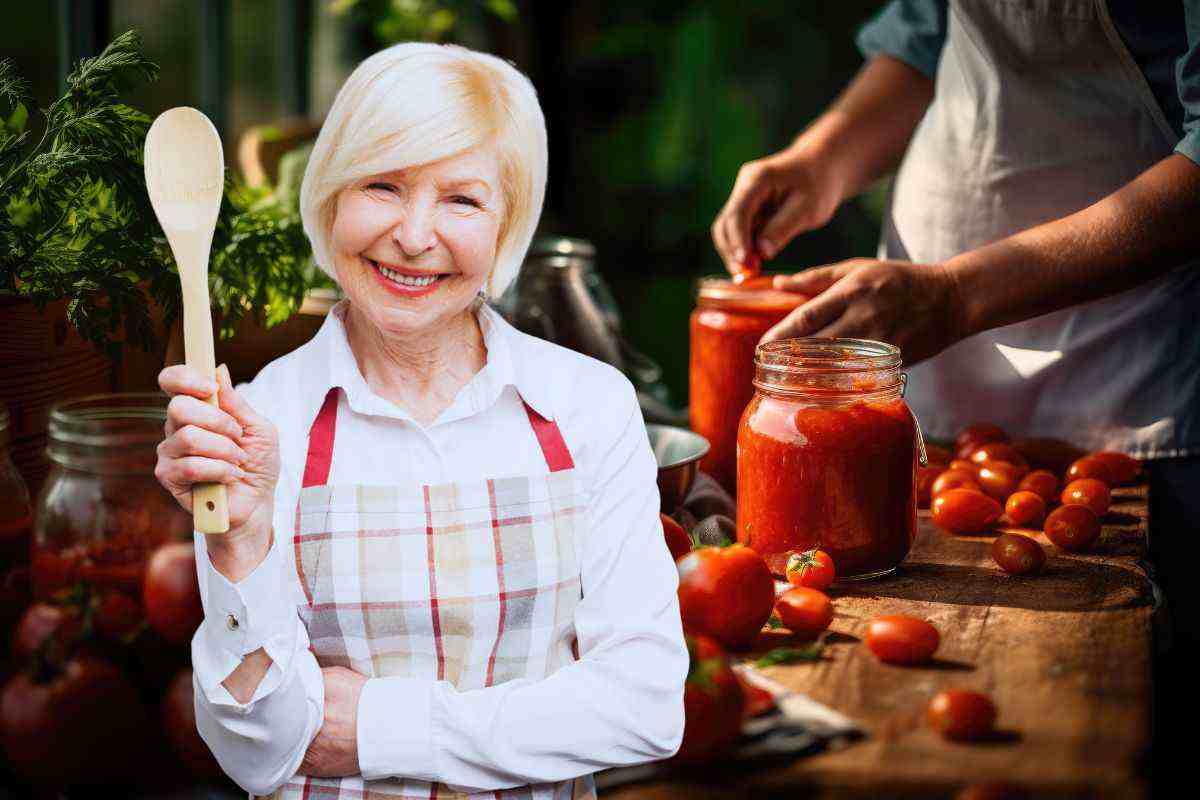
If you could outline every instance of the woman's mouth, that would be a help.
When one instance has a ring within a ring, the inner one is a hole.
[[[448,275],[441,273],[431,273],[415,274],[411,272],[401,272],[366,257],[367,262],[372,266],[374,274],[383,286],[393,293],[408,297],[425,295],[435,290]]]

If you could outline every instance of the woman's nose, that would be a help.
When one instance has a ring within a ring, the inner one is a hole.
[[[419,207],[410,207],[392,230],[393,239],[407,257],[416,257],[433,248],[437,240],[432,210]]]

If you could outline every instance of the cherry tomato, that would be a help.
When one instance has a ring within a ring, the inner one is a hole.
[[[1078,505],[1064,505],[1050,513],[1044,524],[1044,533],[1058,547],[1069,552],[1075,552],[1085,550],[1098,539],[1101,527],[1097,516],[1088,506]]]
[[[991,528],[1000,518],[1002,511],[1000,504],[994,499],[978,491],[966,488],[956,488],[947,491],[935,497],[931,507],[933,521],[938,526],[951,533],[969,533],[982,532]]]
[[[1064,489],[1061,496],[1061,502],[1065,505],[1075,504],[1087,506],[1098,516],[1103,516],[1110,506],[1111,496],[1109,485],[1101,480],[1093,478],[1082,478],[1070,482]]]
[[[704,762],[731,749],[740,736],[745,700],[743,691],[726,653],[715,640],[699,634],[685,634],[690,663],[684,694],[685,729],[678,751],[670,760],[681,763],[695,763]]]
[[[756,551],[738,542],[726,547],[702,547],[693,550],[676,562],[679,575],[678,594],[684,631],[710,636],[728,650],[746,650],[752,646],[770,615],[775,602],[775,581],[764,560]]]
[[[1115,473],[1109,461],[1097,458],[1093,455],[1087,455],[1077,460],[1071,464],[1066,473],[1066,479],[1067,483],[1084,478],[1093,478],[1103,481],[1111,487],[1117,484]]]
[[[109,590],[93,599],[93,624],[100,634],[110,639],[121,640],[135,632],[143,620],[141,609],[136,601],[123,592],[116,590]]]
[[[148,561],[143,582],[143,603],[146,618],[153,629],[169,642],[182,645],[188,643],[204,618],[195,562],[193,544],[188,542],[175,542],[162,545],[155,550]]]
[[[1141,463],[1136,459],[1122,453],[1110,451],[1102,451],[1091,454],[1090,458],[1099,461],[1107,466],[1110,474],[1118,486],[1132,482],[1139,474],[1141,470]]]
[[[982,491],[975,473],[959,470],[947,470],[939,475],[931,487],[931,494],[934,498],[951,489],[962,488]]]
[[[665,514],[660,514],[667,546],[675,561],[690,552],[692,543],[688,535],[677,521]]]
[[[952,456],[951,452],[947,449],[939,446],[927,443],[925,447],[928,462],[931,466],[948,464],[951,460]]]
[[[55,605],[39,601],[30,606],[20,618],[13,635],[12,652],[18,660],[27,661],[40,649],[54,647],[54,654],[60,658],[70,652],[83,631],[83,614],[78,605]]]
[[[929,467],[917,467],[916,486],[917,508],[928,508],[932,499],[932,484],[944,469],[941,465],[931,465]]]
[[[1046,504],[1052,503],[1056,498],[1058,486],[1058,480],[1054,474],[1046,470],[1036,470],[1027,474],[1019,483],[1018,490],[1032,492],[1040,496]]]
[[[906,615],[890,615],[877,618],[868,623],[865,639],[865,644],[878,659],[886,663],[902,665],[922,664],[930,659],[940,643],[940,636],[936,628],[926,621]]]
[[[1021,468],[1003,461],[987,461],[980,466],[978,472],[978,482],[984,493],[999,501],[1003,502],[1016,491],[1024,472]]]
[[[775,607],[784,626],[801,639],[814,639],[821,633],[827,629],[833,618],[833,605],[829,597],[819,590],[806,587],[794,587],[783,593],[778,599]]]
[[[955,444],[956,450],[961,457],[967,458],[974,449],[983,444],[990,442],[1007,442],[1010,438],[1000,427],[989,423],[977,423],[967,427],[956,436]]]
[[[792,585],[824,590],[834,581],[836,574],[834,564],[830,556],[823,551],[814,549],[799,553],[792,553],[789,557],[786,565],[785,572],[787,579]]]
[[[1005,508],[1008,519],[1014,525],[1022,527],[1031,527],[1040,525],[1044,518],[1046,510],[1046,503],[1041,496],[1031,491],[1022,490],[1014,493],[1008,498]]]
[[[1006,533],[996,538],[992,543],[991,552],[993,559],[999,567],[1008,573],[1018,575],[1035,574],[1041,571],[1045,562],[1045,553],[1041,545],[1030,537],[1013,533]]]
[[[977,692],[962,690],[945,690],[936,695],[930,703],[927,712],[927,719],[930,726],[945,738],[965,741],[978,740],[992,733],[997,715],[995,704],[985,695]]]
[[[949,464],[948,469],[953,470],[959,470],[967,472],[968,474],[975,475],[977,471],[977,465],[969,460],[961,458],[955,458]]]
[[[1021,468],[1028,469],[1028,463],[1012,445],[1004,442],[992,442],[981,445],[970,454],[969,459],[978,466],[988,461],[1003,461]]]

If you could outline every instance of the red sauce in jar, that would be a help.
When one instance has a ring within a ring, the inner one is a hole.
[[[901,396],[898,349],[881,343],[806,339],[773,343],[760,348],[755,383],[757,390],[742,419],[738,436],[738,541],[761,553],[773,573],[783,578],[789,553],[818,547],[831,555],[839,579],[872,577],[892,571],[907,556],[916,532],[916,496],[917,436],[915,420]],[[764,351],[774,361],[763,364]]]
[[[736,445],[738,424],[744,410],[754,394],[754,355],[756,346],[763,335],[808,298],[802,295],[775,290],[770,286],[774,276],[757,276],[738,283],[722,279],[706,279],[701,282],[696,308],[690,317],[689,426],[710,441],[710,450],[700,463],[700,468],[712,476],[732,494],[736,491]]]

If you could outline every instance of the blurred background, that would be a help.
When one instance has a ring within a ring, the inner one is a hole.
[[[549,127],[550,179],[541,232],[581,237],[597,246],[596,267],[614,294],[628,339],[658,364],[672,405],[687,404],[687,317],[693,305],[695,278],[723,270],[709,237],[709,226],[728,194],[740,164],[783,147],[831,101],[862,63],[853,43],[853,31],[882,4],[865,0],[825,3],[647,0],[638,3],[483,0],[62,0],[11,5],[0,35],[0,50],[30,82],[36,102],[43,107],[60,94],[67,71],[78,59],[98,54],[113,37],[132,28],[141,33],[146,55],[162,69],[158,79],[129,91],[123,101],[151,116],[185,103],[205,110],[223,135],[227,164],[236,169],[238,145],[251,130],[294,132],[302,120],[318,126],[342,81],[363,57],[394,42],[415,39],[455,42],[510,58],[536,85]],[[791,270],[874,252],[883,193],[882,187],[846,204],[825,229],[801,236],[776,259],[773,269]]]

